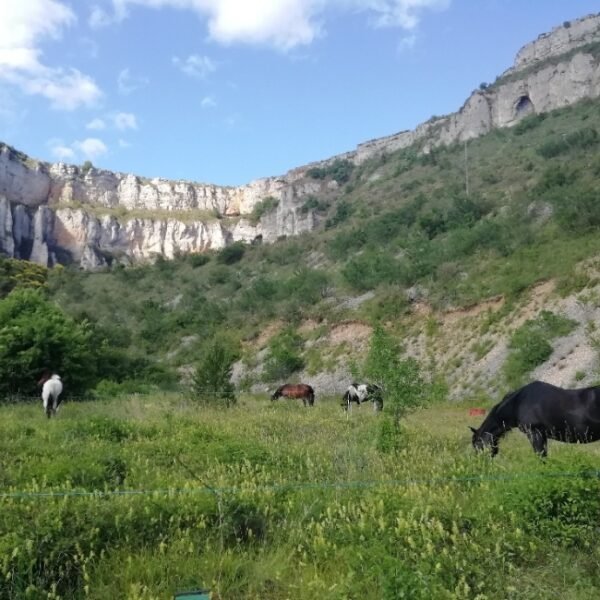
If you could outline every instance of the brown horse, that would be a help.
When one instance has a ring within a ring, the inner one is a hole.
[[[315,397],[314,389],[310,385],[304,384],[284,384],[277,389],[272,396],[272,400],[275,400],[280,397],[298,399],[302,399],[304,406],[313,406]]]

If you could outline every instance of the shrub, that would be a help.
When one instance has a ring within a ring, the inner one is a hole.
[[[550,340],[567,335],[575,326],[576,322],[560,315],[544,310],[535,318],[527,321],[513,333],[509,342],[510,353],[504,366],[504,373],[508,384],[512,387],[517,387],[523,383],[524,376],[539,365],[544,363],[550,356],[553,350]]]
[[[313,167],[306,172],[308,176],[314,179],[323,179],[330,177],[335,180],[340,184],[345,183],[350,179],[352,172],[354,168],[354,164],[347,160],[337,159],[328,165],[323,167]]]
[[[239,353],[235,345],[215,337],[205,348],[201,359],[196,366],[195,372],[191,380],[190,389],[190,394],[195,401],[206,404],[221,403],[228,407],[236,403],[235,389],[231,379],[234,361],[239,357]]]
[[[210,262],[210,256],[206,254],[190,254],[187,259],[189,263],[193,268],[197,268],[203,266],[209,262]]]
[[[42,288],[46,286],[48,277],[48,269],[40,265],[28,261],[9,258],[0,257],[0,297],[4,297],[10,293],[14,288]]]
[[[230,265],[240,261],[244,255],[245,251],[245,245],[242,241],[238,241],[226,246],[218,253],[217,258],[217,262],[223,264]]]
[[[279,200],[271,196],[268,196],[254,206],[252,212],[249,217],[250,222],[255,225],[260,221],[263,215],[273,212],[279,204]]]
[[[329,207],[329,203],[325,201],[320,200],[314,196],[308,196],[307,198],[300,208],[299,212],[304,215],[311,211],[319,213],[325,212]]]
[[[269,355],[266,361],[264,371],[264,377],[266,381],[271,381],[280,380],[287,377],[293,373],[300,370],[304,367],[304,361],[300,354],[302,346],[302,339],[292,328],[287,328],[271,338],[269,345]]]
[[[66,390],[75,395],[83,393],[95,384],[96,376],[97,356],[96,352],[98,340],[93,339],[92,330],[87,322],[78,323],[64,313],[54,304],[48,301],[39,290],[17,289],[0,302],[0,393],[37,395],[36,382],[43,370],[47,368],[60,374],[64,378]]]
[[[334,215],[326,221],[325,225],[326,229],[334,227],[344,222],[351,216],[354,211],[353,207],[345,200],[341,200],[336,206],[336,209]]]

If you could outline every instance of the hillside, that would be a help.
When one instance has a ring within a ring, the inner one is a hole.
[[[243,388],[261,389],[289,376],[314,382],[322,392],[338,392],[348,383],[350,363],[360,360],[373,323],[385,322],[431,374],[446,379],[452,398],[467,393],[494,392],[516,383],[538,365],[518,367],[515,376],[505,373],[507,357],[519,351],[509,348],[514,331],[545,309],[575,322],[564,335],[544,334],[557,349],[549,355],[547,345],[539,360],[548,367],[543,377],[560,384],[589,383],[598,376],[595,330],[599,210],[598,185],[600,174],[600,102],[590,100],[546,114],[529,116],[514,128],[495,131],[468,143],[446,146],[424,155],[411,148],[373,158],[356,167],[342,162],[312,174],[321,181],[342,180],[339,197],[310,196],[305,209],[320,215],[321,227],[313,232],[267,244],[235,244],[215,253],[192,255],[132,268],[117,265],[99,274],[67,269],[49,271],[50,295],[72,315],[98,323],[112,342],[132,354],[154,357],[170,368],[186,370],[199,356],[208,339],[215,336],[242,343],[243,356],[235,371],[235,379]],[[269,362],[277,343],[285,349],[282,356]]]

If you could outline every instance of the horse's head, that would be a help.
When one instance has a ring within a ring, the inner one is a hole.
[[[478,430],[470,426],[469,428],[472,432],[472,442],[473,448],[477,451],[482,451],[489,448],[493,457],[498,453],[498,445],[499,437],[490,432],[486,431],[481,426]]]
[[[38,387],[41,387],[46,381],[50,379],[52,375],[52,371],[50,369],[46,368],[43,371],[41,376],[37,383]]]
[[[279,388],[272,394],[271,399],[273,401],[277,399],[281,396],[281,388]]]

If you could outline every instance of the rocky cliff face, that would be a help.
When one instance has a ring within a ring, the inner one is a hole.
[[[225,187],[181,181],[150,179],[92,168],[86,171],[76,166],[35,161],[7,146],[0,145],[0,251],[7,255],[47,264],[75,262],[85,268],[98,268],[113,261],[134,262],[161,255],[170,258],[177,254],[217,249],[235,240],[252,241],[258,237],[268,243],[283,235],[295,235],[316,228],[319,219],[312,212],[300,210],[308,196],[330,194],[338,187],[335,181],[317,181],[307,176],[308,166],[292,170],[284,176],[261,179],[239,187]],[[423,123],[415,129],[361,144],[353,151],[320,163],[324,165],[340,157],[358,164],[376,155],[416,145],[424,152],[438,145],[471,139],[498,127],[512,126],[528,114],[549,111],[581,100],[600,96],[600,15],[591,15],[558,27],[522,48],[517,55],[515,64],[491,85],[473,92],[458,112]],[[251,216],[256,207],[268,196],[279,202],[255,223]]]

